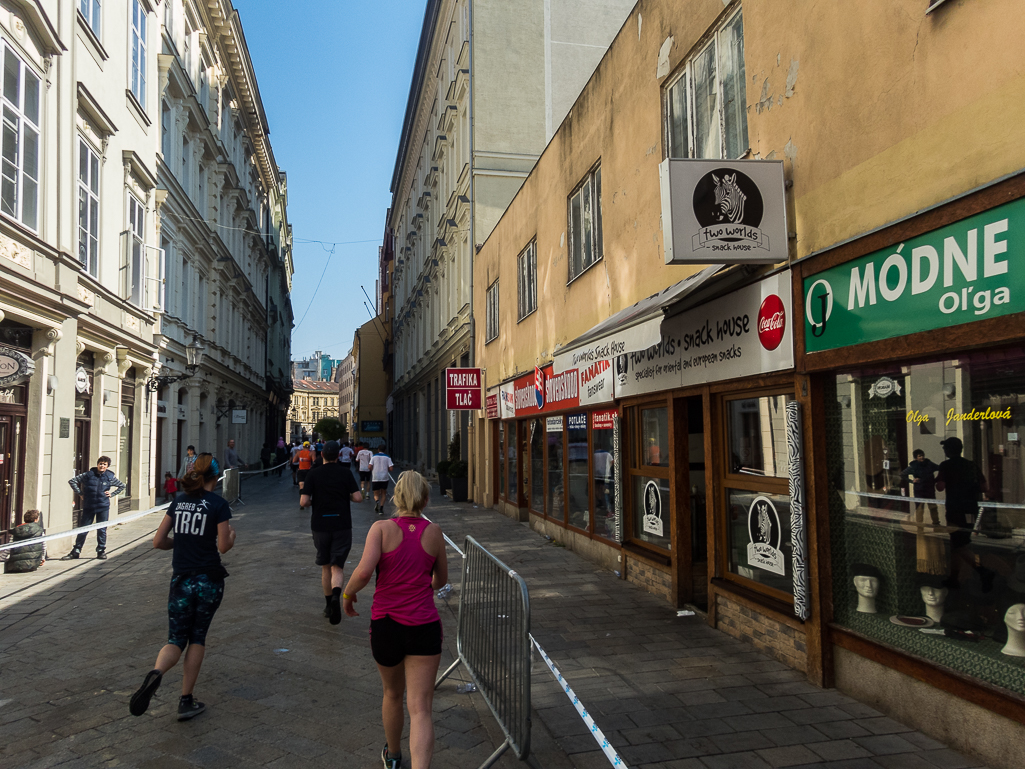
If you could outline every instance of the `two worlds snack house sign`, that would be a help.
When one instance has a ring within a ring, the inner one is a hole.
[[[1025,310],[1025,197],[803,279],[806,350],[811,353],[1008,315]]]

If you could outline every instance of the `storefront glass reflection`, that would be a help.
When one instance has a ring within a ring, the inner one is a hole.
[[[1016,350],[965,354],[957,359],[852,372],[838,376],[826,399],[835,621],[878,640],[1019,693],[1025,693],[1025,672],[1014,649],[1014,608],[1025,603],[1025,468],[1021,456],[1021,438],[1025,433],[1025,379],[1025,352]]]
[[[588,467],[587,413],[571,414],[566,417],[568,452],[567,460],[569,480],[569,525],[585,530],[590,530],[590,514],[589,495],[590,479]]]
[[[547,446],[547,495],[546,512],[549,517],[561,521],[565,521],[563,462],[563,436],[562,429],[563,417],[547,417],[546,422]]]

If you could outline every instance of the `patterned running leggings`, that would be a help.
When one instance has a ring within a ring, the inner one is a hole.
[[[189,576],[176,576],[171,579],[168,602],[169,632],[168,643],[183,649],[189,644],[205,645],[206,635],[213,617],[222,600],[224,591],[224,579],[213,579],[206,574]]]

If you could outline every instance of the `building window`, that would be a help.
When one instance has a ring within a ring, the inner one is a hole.
[[[518,258],[518,318],[521,320],[537,309],[537,291],[536,286],[537,282],[536,267],[536,240],[533,240],[520,254]]]
[[[132,15],[130,37],[131,42],[130,61],[130,90],[144,110],[146,101],[146,33],[147,19],[146,12],[140,0],[131,0]]]
[[[716,30],[707,45],[685,64],[678,75],[665,89],[664,105],[668,156],[675,158],[739,158],[748,150],[743,29],[742,12],[738,11]]]
[[[146,256],[145,251],[145,210],[142,203],[133,195],[128,194],[128,227],[125,254],[121,269],[122,275],[121,285],[123,297],[139,307],[143,306],[144,297]]]
[[[99,221],[99,159],[85,141],[80,139],[79,148],[80,153],[79,162],[79,259],[84,269],[92,276],[97,277]]]
[[[603,252],[602,243],[601,214],[601,166],[596,166],[572,193],[569,199],[569,281],[574,279],[601,258]]]
[[[190,192],[189,185],[189,162],[190,144],[187,136],[182,136],[182,156],[180,180],[187,196]]]
[[[80,0],[79,4],[79,8],[83,16],[94,33],[99,37],[101,28],[100,23],[101,0]]]
[[[767,394],[762,396],[724,399],[723,410],[726,422],[726,471],[723,483],[725,526],[727,536],[725,573],[728,579],[737,581],[783,600],[791,600],[793,591],[791,516],[789,490],[789,468],[786,432],[786,403],[793,399],[791,394]]]
[[[0,210],[17,219],[34,231],[38,225],[38,191],[40,160],[40,80],[11,49],[4,47],[2,107],[3,111],[2,162],[0,181]]]
[[[487,289],[486,304],[486,338],[485,342],[489,343],[498,337],[499,331],[499,283],[497,280]]]
[[[171,145],[171,110],[166,102],[162,102],[161,107],[161,151],[164,157],[165,164],[170,161]]]
[[[1025,361],[1025,348],[962,353],[953,358],[846,371],[830,378],[825,390],[828,501],[835,622],[860,634],[1023,696],[1025,687],[1020,654],[1022,605],[1025,601],[1025,557],[1021,547],[1025,516],[1025,464],[1022,460],[1022,438],[1025,434],[1025,387],[1021,375]],[[947,631],[933,634],[918,632],[921,628]]]

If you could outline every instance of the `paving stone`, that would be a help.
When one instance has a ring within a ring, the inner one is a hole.
[[[872,756],[872,752],[851,740],[835,740],[808,745],[809,749],[824,759],[828,761],[867,757]]]
[[[757,755],[772,767],[788,767],[814,763],[819,761],[820,757],[802,745],[792,745],[785,747],[779,747],[755,751]]]

